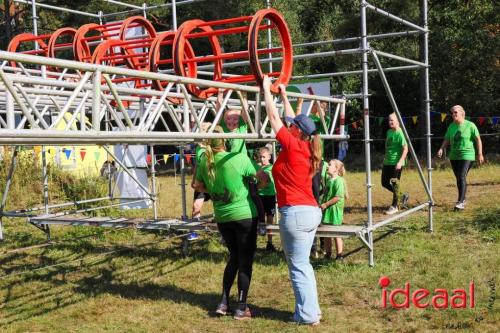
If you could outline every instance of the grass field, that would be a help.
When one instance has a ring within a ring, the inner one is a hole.
[[[263,251],[264,239],[260,238],[249,299],[255,318],[248,322],[236,322],[231,317],[217,318],[212,315],[219,298],[222,274],[228,252],[219,244],[217,234],[205,234],[191,246],[189,256],[183,257],[180,248],[181,238],[169,233],[147,233],[131,230],[111,230],[71,227],[53,228],[54,245],[19,251],[13,249],[46,242],[43,233],[19,219],[4,219],[5,239],[0,248],[0,332],[300,332],[304,331],[341,332],[420,332],[425,331],[498,332],[500,320],[497,285],[499,280],[500,192],[500,165],[490,165],[471,170],[467,210],[458,214],[452,210],[457,195],[451,169],[434,172],[433,186],[436,200],[434,233],[427,233],[427,212],[422,212],[376,233],[375,257],[376,267],[367,266],[367,253],[358,239],[349,239],[344,243],[348,256],[344,263],[319,259],[314,262],[323,317],[322,324],[316,328],[298,326],[291,321],[294,299],[285,262],[281,252],[268,254]],[[405,282],[411,282],[412,289],[467,288],[470,281],[475,281],[476,307],[472,309],[382,309],[380,305],[381,292],[377,281],[384,274],[392,279],[390,289],[403,287]],[[346,223],[362,223],[365,218],[365,173],[348,173],[347,178],[350,196]],[[179,178],[160,177],[160,216],[177,216],[181,213]],[[373,172],[374,220],[381,219],[383,210],[390,201],[390,195],[379,186],[380,173]],[[407,171],[403,176],[403,185],[411,193],[411,205],[425,201],[425,195],[416,171]]]

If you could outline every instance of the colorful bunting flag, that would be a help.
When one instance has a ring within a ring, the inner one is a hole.
[[[485,117],[479,117],[479,125],[482,126],[483,125],[485,121]]]
[[[412,116],[413,124],[416,125],[418,116]]]
[[[164,162],[166,163],[168,161],[169,155],[170,154],[164,154],[163,157]]]
[[[188,164],[192,164],[191,163],[192,154],[186,154],[185,157],[186,155],[186,160]]]
[[[379,126],[381,126],[383,124],[384,118],[382,117],[377,117],[377,121]]]
[[[97,163],[98,160],[99,161],[101,153],[100,151],[95,151],[94,153],[94,157]]]
[[[492,117],[492,121],[493,125],[497,125],[500,117]]]
[[[86,151],[85,149],[81,149],[80,152],[80,156],[82,161],[84,161],[86,155]]]
[[[71,149],[63,148],[63,150],[66,156],[66,157],[68,161],[71,155],[72,151]]]
[[[152,158],[151,154],[147,154],[146,156],[146,160],[147,164],[151,164],[152,162]]]
[[[357,122],[353,122],[352,125],[353,128],[356,129],[357,129]]]
[[[179,159],[179,154],[175,153],[174,156],[174,163],[176,163]]]
[[[35,156],[38,156],[41,152],[41,146],[34,146],[34,150]]]
[[[446,118],[447,114],[445,113],[441,113],[441,123],[442,121],[443,123]]]

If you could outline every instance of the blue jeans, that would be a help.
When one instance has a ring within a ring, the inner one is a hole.
[[[296,302],[295,307],[294,320],[301,323],[313,323],[318,321],[321,314],[318,301],[317,288],[314,272],[309,260],[311,248],[317,228],[321,221],[322,214],[320,207],[310,206],[284,206],[279,209],[281,216],[279,223],[282,246],[288,264],[289,274],[294,292]]]

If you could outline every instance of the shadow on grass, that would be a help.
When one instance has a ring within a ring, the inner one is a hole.
[[[85,294],[91,298],[103,293],[117,295],[123,298],[132,299],[167,300],[177,303],[187,303],[207,311],[208,316],[216,317],[215,308],[219,301],[221,296],[218,294],[201,292],[197,293],[183,289],[173,284],[159,285],[147,281],[142,282],[122,283],[114,281],[112,272],[108,270],[103,270],[99,277],[88,277],[83,279],[78,282],[78,287],[74,290],[79,293]],[[259,317],[267,319],[285,321],[290,321],[291,313],[286,311],[279,310],[267,307],[250,306],[254,317]]]

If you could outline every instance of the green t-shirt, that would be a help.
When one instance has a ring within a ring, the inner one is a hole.
[[[407,143],[401,128],[396,130],[388,129],[385,144],[385,155],[383,163],[385,165],[396,165],[400,159],[403,151],[403,147],[408,144]],[[406,163],[406,161],[403,161],[403,167]]]
[[[323,213],[323,223],[326,224],[341,225],[343,220],[343,215],[345,199],[345,183],[343,177],[339,176],[333,178],[328,178],[326,185],[327,189],[326,195],[323,197],[322,204],[334,198],[334,197],[338,197],[341,199],[336,203],[326,208]]]
[[[248,182],[248,178],[255,176],[256,171],[249,158],[244,154],[225,152],[220,152],[215,155],[215,178],[211,179],[208,174],[206,154],[202,156],[196,172],[196,180],[203,182],[211,197],[213,204],[216,223],[222,223],[226,222],[252,218],[257,216],[257,210],[250,196]]]
[[[247,150],[246,146],[245,141],[244,139],[227,139],[226,142],[228,146],[228,151],[237,153],[241,153],[247,155]],[[247,133],[248,131],[248,126],[240,116],[238,128],[234,131],[237,133]],[[227,133],[231,132],[227,127],[224,120],[222,120],[222,128],[225,133]]]
[[[450,148],[451,146],[449,157],[450,160],[475,160],[475,150],[474,143],[475,139],[479,136],[479,132],[475,124],[470,121],[466,120],[461,124],[452,123],[448,128],[445,135],[445,139],[450,142]]]
[[[269,182],[266,187],[258,190],[258,195],[260,195],[265,196],[263,195],[269,196],[276,195],[275,187],[273,178],[272,173],[272,164],[262,167],[261,169],[269,176]]]
[[[202,156],[204,155],[206,149],[205,148],[198,145],[197,145],[195,149],[195,157],[196,165],[199,164],[200,161]]]
[[[309,116],[313,121],[319,134],[328,134],[325,130],[320,117],[316,115],[312,115],[312,114]],[[324,117],[326,126],[327,126],[327,131],[330,127],[331,123],[331,118],[329,115],[325,115]]]

